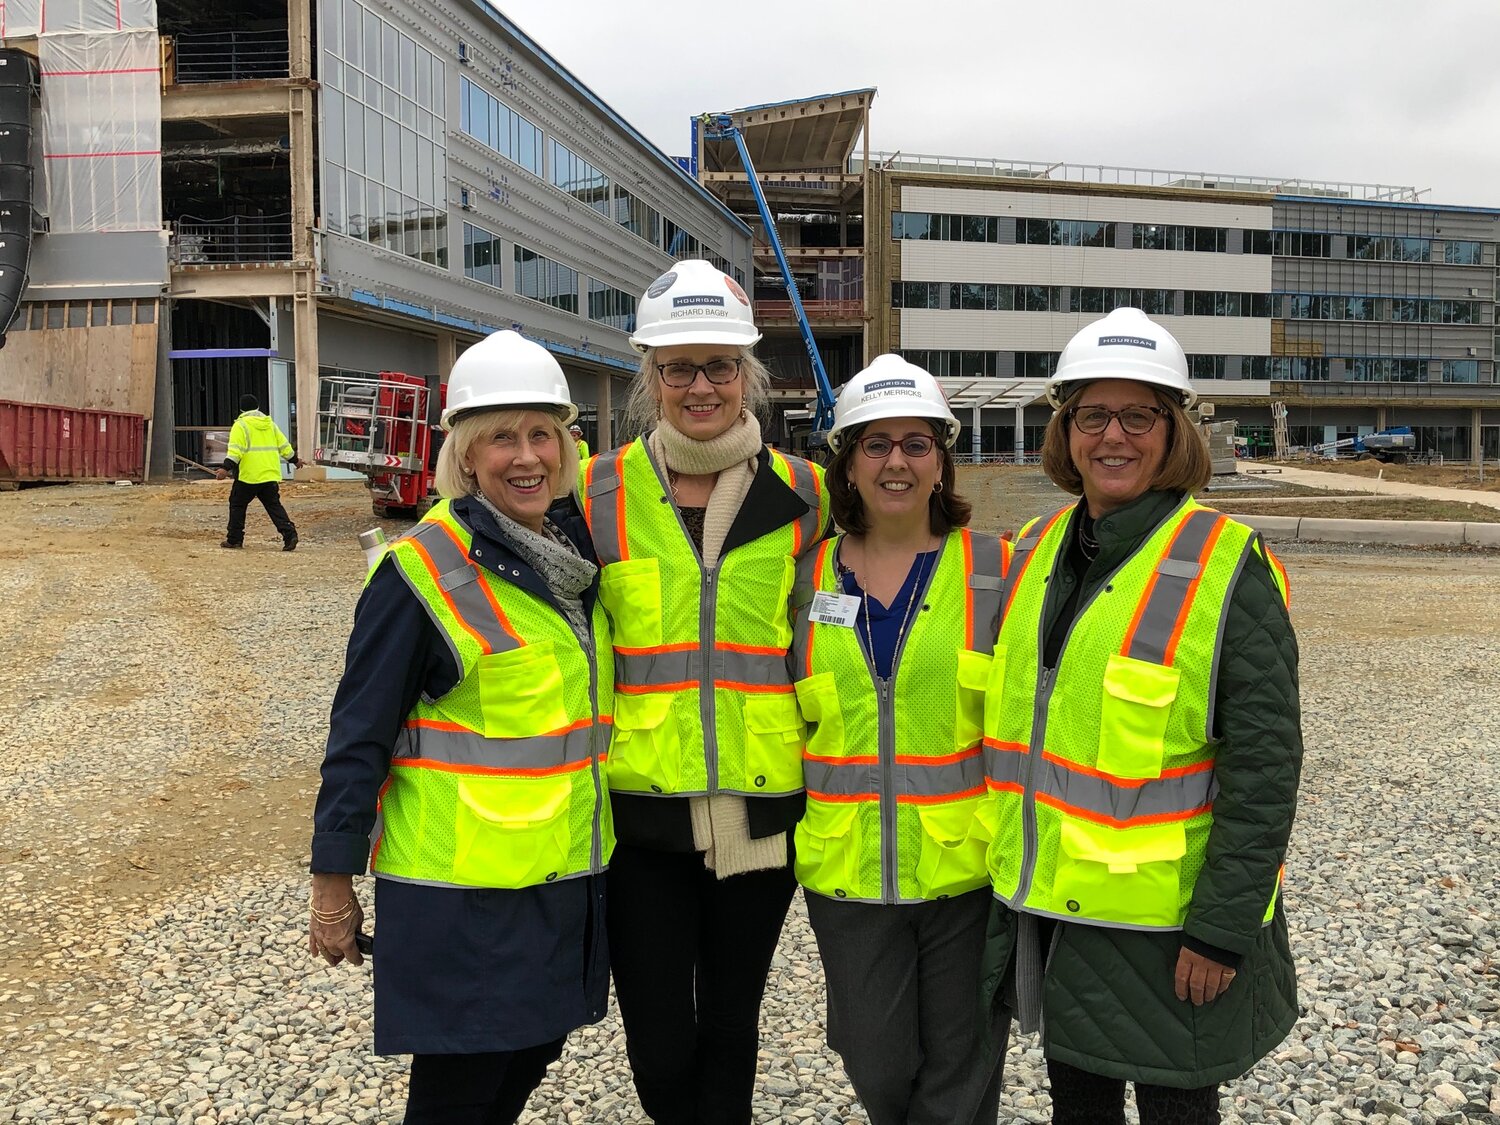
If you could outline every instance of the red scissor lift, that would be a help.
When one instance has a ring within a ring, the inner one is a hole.
[[[362,472],[368,479],[374,514],[381,518],[421,516],[431,504],[437,453],[442,439],[441,431],[429,423],[429,391],[425,377],[387,370],[375,376],[359,374],[328,375],[321,378],[317,446],[314,459],[318,464]],[[445,396],[446,386],[440,390],[439,409]]]

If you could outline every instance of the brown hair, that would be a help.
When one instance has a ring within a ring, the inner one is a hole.
[[[863,502],[849,479],[849,463],[858,451],[857,441],[866,427],[862,426],[844,436],[840,449],[826,470],[825,478],[829,491],[832,518],[837,527],[851,535],[864,535],[868,530]],[[972,505],[955,491],[956,474],[951,450],[945,446],[938,426],[930,422],[936,439],[935,447],[942,459],[940,478],[941,488],[929,498],[929,523],[931,532],[937,536],[945,536],[956,528],[967,526],[971,516]]]
[[[1212,465],[1205,445],[1176,395],[1151,387],[1156,403],[1167,411],[1165,421],[1169,429],[1167,445],[1162,463],[1149,487],[1154,490],[1194,494],[1201,490],[1212,478]],[[1043,438],[1041,456],[1043,471],[1058,487],[1075,496],[1083,494],[1082,476],[1073,461],[1069,447],[1069,407],[1066,402],[1049,420]]]

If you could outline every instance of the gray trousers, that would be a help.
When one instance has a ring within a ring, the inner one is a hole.
[[[827,980],[828,1042],[840,1054],[851,1082],[873,1125],[992,1125],[996,1121],[1010,1015],[1003,1008],[986,1014],[980,1004],[980,969],[991,899],[988,887],[950,899],[899,906],[847,902],[804,892]]]

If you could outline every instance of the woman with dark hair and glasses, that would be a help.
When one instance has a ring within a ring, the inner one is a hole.
[[[811,730],[802,763],[809,807],[796,832],[796,867],[823,962],[828,991],[828,1035],[874,1125],[993,1125],[997,1111],[1008,1015],[978,1005],[982,955],[990,906],[985,856],[989,835],[975,814],[986,805],[981,739],[1007,544],[966,529],[971,506],[955,493],[951,449],[961,429],[933,376],[897,356],[884,354],[851,381],[840,393],[829,443],[836,455],[827,473],[835,520],[845,533],[825,542],[799,565],[793,667],[799,704]]]
[[[993,833],[989,864],[998,907],[987,952],[986,988],[992,996],[1012,996],[1023,1031],[1041,1028],[1057,1125],[1124,1123],[1124,1082],[1133,1081],[1142,1125],[1206,1125],[1219,1121],[1219,1084],[1243,1074],[1282,1039],[1298,1017],[1293,965],[1279,889],[1296,800],[1302,755],[1295,637],[1288,617],[1286,574],[1253,530],[1193,500],[1212,472],[1206,449],[1185,411],[1196,398],[1182,349],[1172,335],[1135,309],[1120,309],[1080,331],[1062,353],[1047,393],[1056,410],[1043,439],[1043,467],[1055,484],[1082,499],[1021,529],[1010,571],[984,726]]]
[[[581,503],[601,562],[601,599],[613,624],[617,695],[608,771],[618,844],[610,867],[608,927],[613,972],[636,1089],[646,1113],[661,1125],[748,1125],[756,1069],[759,1010],[769,968],[795,885],[790,866],[789,836],[803,809],[801,750],[804,732],[785,658],[791,642],[790,600],[796,561],[823,537],[829,510],[820,468],[766,447],[756,415],[767,400],[769,374],[749,350],[759,338],[744,289],[706,261],[680,261],[648,288],[638,307],[634,346],[644,355],[630,400],[630,421],[646,436],[587,463],[580,486]]]

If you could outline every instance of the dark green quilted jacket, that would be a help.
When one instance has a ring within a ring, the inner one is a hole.
[[[1042,1043],[1045,1056],[1094,1073],[1170,1087],[1197,1088],[1241,1076],[1285,1037],[1297,1018],[1295,979],[1285,917],[1279,905],[1270,925],[1262,925],[1265,907],[1285,855],[1295,809],[1302,754],[1295,636],[1268,569],[1248,561],[1232,589],[1215,696],[1215,774],[1220,790],[1214,802],[1214,821],[1183,933],[1127,931],[1059,921],[1048,958],[1043,996]],[[1079,607],[1181,502],[1181,495],[1153,492],[1100,519],[1094,529],[1102,550],[1083,576]],[[1174,971],[1184,937],[1242,957],[1236,979],[1219,998],[1198,1008],[1175,997]],[[1011,970],[1017,917],[997,902],[986,947],[984,1001],[997,1003]],[[1049,588],[1042,635],[1049,635],[1068,601],[1067,578]]]

